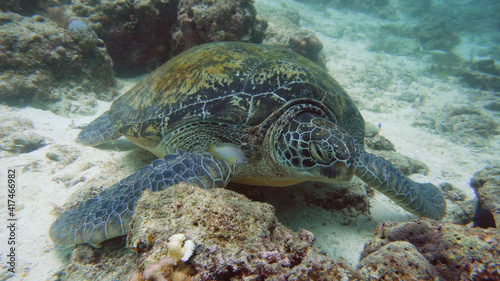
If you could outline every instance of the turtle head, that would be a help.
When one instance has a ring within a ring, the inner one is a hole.
[[[276,156],[279,162],[284,163],[286,169],[292,174],[311,180],[329,182],[339,182],[348,181],[353,177],[354,169],[354,161],[356,154],[356,142],[346,131],[330,121],[320,116],[308,113],[302,113],[292,120],[279,138],[276,147]]]

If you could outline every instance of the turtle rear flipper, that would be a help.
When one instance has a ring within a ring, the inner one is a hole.
[[[97,245],[106,240],[127,234],[135,206],[144,190],[159,191],[182,182],[205,188],[222,187],[226,186],[234,172],[234,167],[223,160],[216,158],[206,153],[194,154],[181,151],[177,154],[170,154],[161,159],[154,160],[151,164],[145,165],[137,172],[115,184],[95,197],[82,202],[78,205],[63,212],[50,227],[50,237],[56,244],[67,245],[86,243]]]
[[[415,182],[406,176],[396,168],[388,161],[384,159],[365,152],[361,155],[356,163],[355,174],[371,187],[384,194],[406,210],[420,217],[427,217],[432,219],[439,220],[443,218],[446,212],[446,204],[442,192],[434,185],[430,183],[419,183]]]
[[[117,139],[122,135],[114,130],[114,126],[112,122],[108,116],[108,110],[82,129],[75,141],[83,145],[90,146],[96,146],[109,141]]]

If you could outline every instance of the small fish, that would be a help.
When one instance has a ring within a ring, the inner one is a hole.
[[[216,146],[211,143],[209,143],[206,151],[215,157],[226,161],[231,164],[238,164],[247,163],[246,157],[244,153],[239,146],[231,143],[224,143]]]

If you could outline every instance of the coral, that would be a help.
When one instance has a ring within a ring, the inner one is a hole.
[[[90,259],[98,264],[84,265],[75,258],[67,269],[68,279],[78,280],[83,272],[94,278],[111,278],[117,272],[121,272],[122,276],[131,276],[137,280],[166,278],[171,281],[181,275],[181,280],[220,280],[241,279],[252,280],[269,278],[295,280],[334,280],[356,276],[347,264],[341,261],[335,261],[321,253],[313,245],[315,238],[311,232],[303,230],[296,234],[282,226],[275,217],[273,208],[267,204],[250,201],[243,196],[224,189],[205,190],[185,184],[180,184],[159,192],[146,192],[139,201],[134,214],[131,231],[128,237],[127,245],[137,253],[130,257],[126,265],[122,263],[129,252],[122,249],[121,256],[115,253],[115,261],[108,259],[112,253],[117,251],[117,246],[111,246],[112,241],[105,242],[101,250],[82,245],[77,246],[93,253],[84,254],[89,257],[100,257]],[[184,235],[191,238],[197,246],[192,257],[186,262],[177,262],[168,256],[169,244],[168,240],[174,233],[183,233],[173,238],[184,239]],[[104,269],[112,265],[117,266],[112,273]],[[99,265],[103,270],[97,272]]]
[[[73,38],[73,40],[77,43],[84,53],[90,52],[93,48],[97,46],[99,42],[99,40],[95,32],[83,21],[78,19],[74,19],[69,23],[68,28],[69,35]]]
[[[500,245],[500,236],[497,230],[472,228],[424,219],[401,223],[385,223],[377,229],[374,239],[365,245],[357,272],[341,261],[333,260],[313,247],[315,234],[303,229],[297,234],[282,226],[275,217],[273,207],[265,203],[253,202],[241,195],[225,189],[206,190],[183,183],[158,192],[145,192],[136,207],[127,241],[127,248],[123,250],[122,238],[106,241],[101,249],[96,249],[86,245],[77,246],[70,264],[63,272],[68,280],[76,280],[84,278],[107,279],[129,276],[131,280],[265,280],[380,280],[427,280],[434,276],[446,280],[460,280],[461,276],[470,276],[476,280],[488,280],[483,276],[496,276]],[[186,236],[196,244],[193,255],[186,261],[182,259],[182,249],[187,247]],[[174,257],[169,256],[173,250],[178,254]]]
[[[285,213],[291,209],[300,208],[301,205],[316,206],[329,211],[340,211],[342,214],[341,218],[346,218],[346,223],[353,218],[368,214],[369,202],[365,184],[360,180],[355,178],[351,181],[346,183],[331,184],[316,182],[307,182],[287,187],[287,193],[283,194],[283,187],[252,186],[240,184],[230,183],[226,188],[236,191],[238,193],[243,194],[252,200],[269,203],[275,207],[279,217],[280,214]]]
[[[176,9],[177,1],[157,0],[145,0],[139,1],[119,0],[89,1],[75,0],[69,7],[75,16],[86,20],[104,42],[114,63],[114,69],[117,75],[123,77],[133,77],[153,70],[171,57],[172,32],[176,24]]]
[[[244,41],[260,43],[263,36],[261,28],[266,25],[256,19],[256,11],[251,0],[223,0],[219,1],[205,0],[198,1],[188,0],[180,0],[179,2],[177,19],[179,27],[174,35],[174,45],[173,50],[175,54],[194,46],[209,42],[224,41]]]
[[[473,221],[473,219],[477,204],[476,200],[473,199],[465,201],[455,201],[456,206],[449,208],[446,216],[449,222],[462,225],[467,225]],[[452,201],[449,197],[447,191],[445,191],[445,196]]]
[[[279,46],[291,49],[306,57],[320,66],[326,69],[326,64],[321,53],[323,46],[322,42],[317,37],[314,31],[306,29],[300,28],[300,16],[296,11],[284,9],[282,10],[275,10],[269,9],[261,9],[259,16],[268,24],[263,41],[263,44]]]
[[[498,262],[491,261],[475,269],[474,270],[471,275],[471,279],[474,281],[483,281],[496,280],[500,280],[500,263]]]
[[[374,280],[433,280],[433,277],[437,274],[434,268],[416,248],[410,243],[403,241],[396,241],[385,245],[376,251],[365,257],[358,266],[358,272],[363,276],[371,278]]]
[[[479,147],[483,147],[488,145],[492,136],[500,134],[500,122],[485,110],[478,106],[472,105],[458,106],[450,103],[445,105],[440,112],[431,112],[423,113],[423,118],[427,119],[428,123],[427,127],[445,136],[454,142]]]
[[[458,76],[462,77],[463,81],[471,87],[476,88],[487,91],[500,92],[500,76],[496,75],[493,75],[477,71],[469,70],[466,69],[458,73]]]
[[[120,241],[115,240],[104,244],[103,248],[94,248],[88,245],[80,245],[76,247],[71,256],[70,263],[63,271],[57,274],[64,276],[63,280],[99,280],[104,276],[106,276],[107,280],[123,280],[123,277],[130,275],[138,270],[137,265],[137,257],[135,253],[124,247],[123,243],[116,243]]]
[[[492,213],[497,225],[500,225],[500,168],[497,166],[488,166],[480,171],[476,172],[471,180],[471,185],[476,192],[479,202],[478,204]]]
[[[45,109],[49,109],[62,114],[76,113],[83,104],[90,105],[92,114],[92,102],[87,102],[87,97],[99,96],[104,99],[110,99],[115,95],[114,88],[115,84],[111,59],[108,55],[104,46],[96,47],[89,53],[85,53],[73,40],[67,30],[58,27],[51,21],[41,16],[26,18],[16,14],[0,12],[0,82],[0,95],[3,101],[9,105],[30,105]],[[57,105],[72,106],[73,110],[60,110]],[[89,111],[86,107],[85,114]]]
[[[498,68],[494,59],[483,59],[485,60],[481,60],[473,62],[470,66],[470,68],[474,70],[481,71],[481,72],[493,75],[500,76],[500,69]]]
[[[321,50],[323,49],[323,45],[321,41],[317,38],[314,32],[309,30],[299,30],[289,37],[288,47],[298,53],[306,57],[320,66],[323,62],[323,59],[320,54]]]
[[[184,0],[179,1],[157,0],[146,0],[136,1],[124,0],[116,1],[112,0],[92,1],[74,0],[70,6],[72,13],[77,17],[87,20],[89,24],[104,41],[115,64],[115,69],[117,76],[126,77],[132,77],[149,72],[165,62],[173,56],[191,47],[204,43],[218,41],[240,41],[261,42],[266,24],[256,19],[256,12],[251,1],[245,0],[202,1]]]
[[[191,240],[186,240],[186,236],[183,234],[173,234],[168,240],[167,246],[168,252],[168,256],[176,263],[181,260],[181,261],[186,262],[190,258],[193,253],[195,246],[194,242]]]
[[[6,12],[12,12],[20,14],[24,16],[32,16],[47,8],[54,6],[58,6],[60,5],[67,4],[71,0],[52,0],[48,1],[44,0],[31,0],[27,1],[11,0],[4,0],[0,2],[0,10]]]
[[[142,274],[142,275],[146,280],[171,281],[187,281],[192,280],[190,276],[194,273],[190,267],[175,267],[176,262],[170,257],[164,257],[158,261],[150,264],[146,266]],[[141,280],[142,278],[138,277],[141,275],[138,271],[137,274],[137,279]]]
[[[361,262],[371,254],[377,251],[386,245],[396,241],[406,241],[412,244],[420,253],[434,268],[438,276],[447,280],[461,280],[462,276],[470,276],[475,270],[484,266],[490,261],[497,260],[500,254],[500,234],[497,230],[491,229],[472,228],[448,223],[442,223],[426,219],[422,219],[403,223],[385,223],[379,227],[376,231],[374,239],[366,244],[361,256]]]
[[[466,199],[466,195],[463,191],[459,189],[454,187],[452,184],[448,183],[443,183],[441,186],[442,189],[447,199],[451,200],[453,202],[460,202],[465,200]]]
[[[475,199],[466,200],[467,198],[466,194],[461,190],[455,187],[450,183],[445,182],[440,185],[446,199],[447,199],[454,203],[454,204],[449,205],[446,217],[448,222],[462,225],[466,225],[472,222],[477,203]]]
[[[392,151],[396,151],[395,146],[392,142],[383,136],[376,134],[373,138],[369,138],[365,139],[365,142],[368,147],[372,149],[379,150]]]

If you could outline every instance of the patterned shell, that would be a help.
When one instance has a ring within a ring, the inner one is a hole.
[[[219,42],[206,44],[192,48],[173,58],[150,74],[130,90],[113,102],[109,112],[109,116],[118,132],[129,138],[151,146],[158,144],[164,135],[173,130],[188,123],[199,121],[212,121],[245,126],[259,126],[273,112],[284,110],[290,105],[300,103],[314,103],[324,110],[329,119],[342,126],[360,143],[363,144],[364,122],[359,112],[350,98],[340,85],[324,70],[295,52],[282,48],[264,45],[232,42]]]

